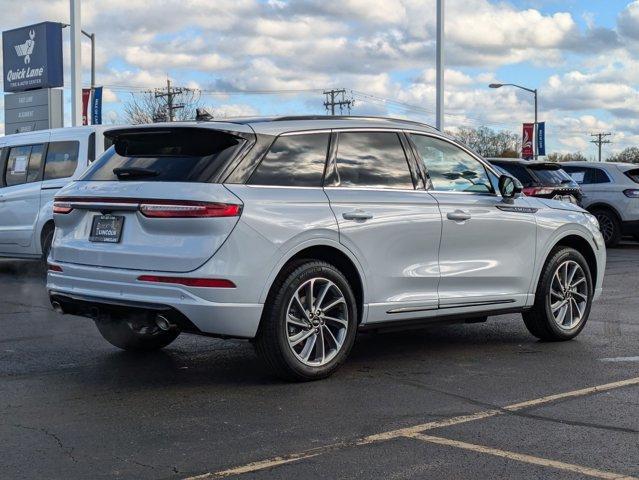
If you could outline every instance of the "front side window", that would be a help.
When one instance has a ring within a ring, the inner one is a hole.
[[[434,190],[441,191],[451,191],[481,193],[493,193],[493,189],[485,168],[479,161],[458,147],[445,141],[424,135],[410,134],[412,139],[422,160],[431,180]]]
[[[44,145],[40,144],[38,145],[19,146],[10,148],[5,175],[5,184],[8,186],[16,185],[38,181],[40,178],[42,163],[42,157],[44,149]]]
[[[75,171],[77,166],[79,149],[79,141],[64,141],[62,142],[51,142],[47,152],[43,179],[46,180],[71,177]]]
[[[319,133],[315,134],[301,134],[282,136],[276,139],[265,157],[249,179],[248,184],[253,185],[313,187],[321,187],[328,147],[329,133]]]
[[[335,172],[330,186],[402,189],[414,189],[412,177],[408,164],[407,159],[398,134],[394,132],[343,132],[338,135]]]

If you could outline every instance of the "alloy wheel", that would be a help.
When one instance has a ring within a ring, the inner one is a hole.
[[[289,346],[296,357],[303,363],[310,366],[321,366],[327,364],[339,353],[343,346],[346,338],[349,326],[348,310],[345,297],[337,285],[333,282],[325,278],[317,277],[304,282],[296,291],[289,302],[287,310],[286,327],[288,342]]]
[[[549,302],[553,318],[555,322],[561,329],[568,330],[572,329],[578,325],[583,319],[588,303],[588,285],[584,271],[578,263],[572,260],[566,260],[559,265],[555,271],[552,280],[549,295]]]
[[[599,223],[600,229],[605,242],[608,243],[614,234],[614,226],[613,221],[610,216],[603,213],[597,213],[596,217]]]

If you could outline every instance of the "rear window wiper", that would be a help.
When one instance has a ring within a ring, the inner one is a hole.
[[[113,172],[120,180],[124,180],[134,178],[153,177],[159,175],[159,172],[156,170],[146,168],[138,167],[120,167],[115,169],[114,167]]]

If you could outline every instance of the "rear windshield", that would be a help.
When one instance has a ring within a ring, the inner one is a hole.
[[[504,171],[518,179],[524,186],[532,186],[535,182],[534,178],[532,177],[525,167],[517,163],[513,162],[499,162],[493,161],[493,165],[497,166]]]
[[[128,181],[198,182],[203,183],[210,182],[225,166],[246,140],[227,132],[208,129],[186,128],[169,129],[134,130],[115,132],[112,139],[114,143],[87,171],[79,180],[86,181]]]
[[[534,174],[540,181],[544,185],[550,185],[573,184],[574,180],[563,170],[557,166],[531,165],[530,167]]]

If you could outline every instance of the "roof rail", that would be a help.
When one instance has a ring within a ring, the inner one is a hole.
[[[333,115],[309,115],[303,116],[289,116],[275,117],[271,118],[271,121],[315,120],[381,120],[425,126],[432,128],[434,128],[433,126],[425,123],[412,120],[403,119],[388,117],[375,116]]]

